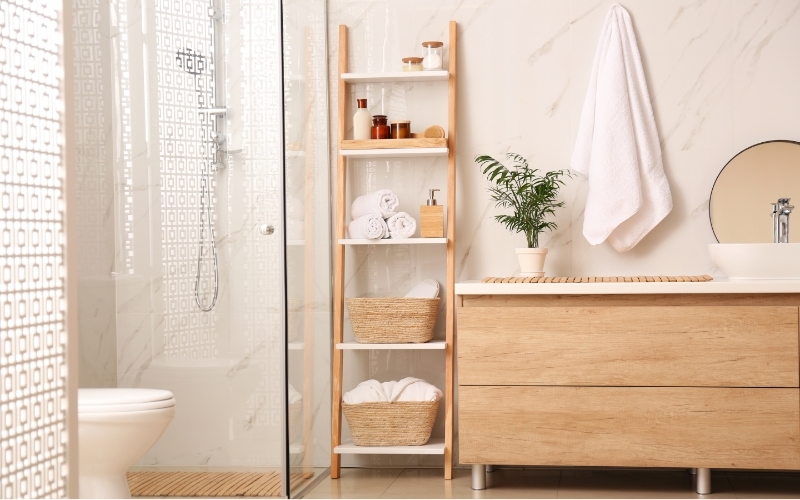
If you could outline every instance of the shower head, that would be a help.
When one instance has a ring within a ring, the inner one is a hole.
[[[195,51],[190,48],[185,48],[176,52],[176,64],[186,72],[193,75],[200,75],[206,70],[206,57],[202,55],[199,51]]]

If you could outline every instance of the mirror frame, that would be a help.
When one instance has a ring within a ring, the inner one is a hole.
[[[712,230],[712,232],[717,243],[721,243],[717,235],[711,218],[712,210],[712,196],[719,178],[727,167],[739,156],[750,149],[763,145],[773,143],[788,143],[800,146],[800,142],[798,141],[783,139],[764,141],[750,146],[740,151],[731,158],[728,161],[718,173],[715,179],[709,194],[709,203],[708,210],[709,224]]]

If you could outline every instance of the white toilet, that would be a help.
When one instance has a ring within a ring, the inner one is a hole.
[[[122,388],[78,389],[79,492],[80,498],[131,498],[126,478],[126,471],[133,464],[159,439],[175,415],[175,400],[172,393],[166,390]]]

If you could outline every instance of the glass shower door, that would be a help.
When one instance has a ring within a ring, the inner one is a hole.
[[[286,218],[287,328],[287,352],[289,447],[290,495],[296,496],[324,475],[330,464],[330,380],[332,311],[331,282],[328,110],[326,2],[317,0],[283,0],[283,18],[284,160]]]

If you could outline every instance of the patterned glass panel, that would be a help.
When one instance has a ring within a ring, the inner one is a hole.
[[[1,439],[0,476],[2,497],[65,497],[67,476],[66,373],[66,337],[64,313],[63,204],[63,180],[60,89],[62,70],[60,63],[60,2],[53,0],[3,0],[0,4],[0,184],[0,386]]]

